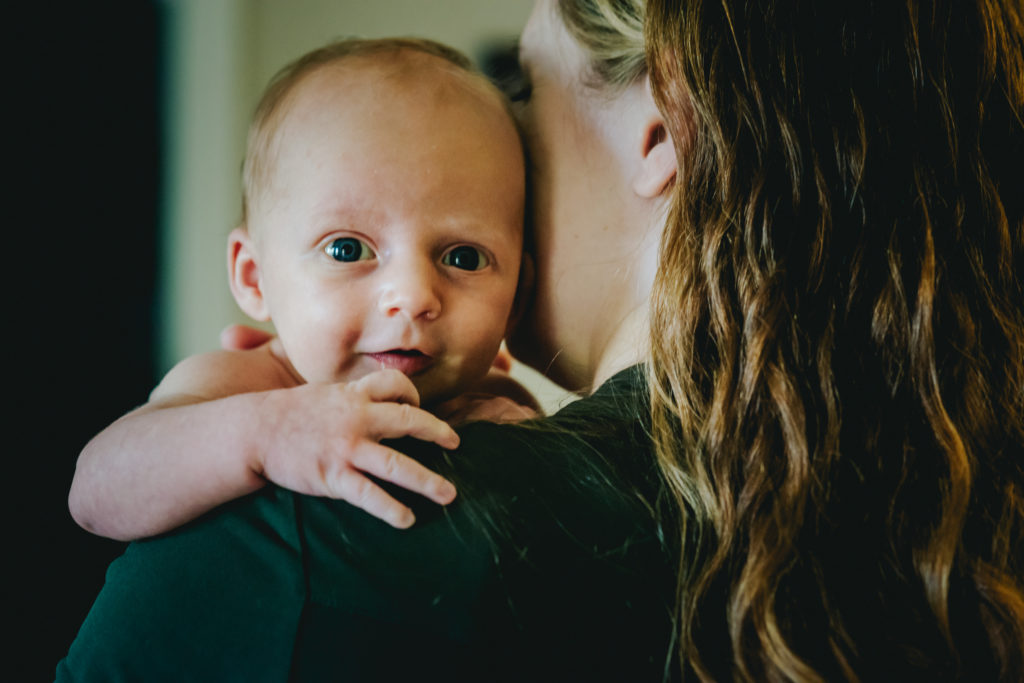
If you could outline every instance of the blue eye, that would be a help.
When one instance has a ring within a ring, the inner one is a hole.
[[[489,265],[489,261],[486,255],[478,249],[468,246],[458,246],[447,252],[442,258],[442,263],[462,270],[473,271],[479,270]]]
[[[347,237],[335,239],[325,247],[326,254],[335,260],[341,262],[353,262],[372,259],[375,256],[373,251],[363,242],[356,238]]]

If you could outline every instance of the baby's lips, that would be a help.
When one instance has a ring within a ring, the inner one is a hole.
[[[417,350],[392,349],[387,351],[366,354],[377,362],[383,368],[397,369],[404,374],[411,377],[424,371],[432,365],[435,360],[430,356]]]

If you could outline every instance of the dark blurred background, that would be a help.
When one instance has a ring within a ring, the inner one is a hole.
[[[15,85],[7,90],[8,143],[13,149],[4,193],[14,213],[3,232],[4,252],[6,366],[11,369],[5,423],[10,429],[6,446],[9,542],[5,553],[4,608],[9,656],[0,665],[0,678],[13,681],[53,680],[57,661],[63,656],[101,586],[106,565],[123,550],[123,545],[94,537],[77,528],[67,512],[66,498],[78,452],[91,436],[122,413],[144,401],[155,380],[153,343],[160,144],[160,104],[162,20],[159,3],[140,0],[104,0],[96,2],[25,3],[6,9],[6,75]]]

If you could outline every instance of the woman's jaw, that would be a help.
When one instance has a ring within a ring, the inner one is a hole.
[[[588,56],[582,47],[570,36],[551,2],[538,2],[521,38],[520,57],[530,84],[530,95],[522,110],[521,121],[531,155],[533,196],[534,293],[523,316],[508,338],[512,355],[570,391],[587,394],[616,372],[648,357],[647,331],[649,300],[658,258],[657,254],[669,193],[665,188],[674,173],[674,153],[666,181],[652,193],[637,183],[649,154],[649,128],[659,115],[644,81],[610,92],[588,84]]]

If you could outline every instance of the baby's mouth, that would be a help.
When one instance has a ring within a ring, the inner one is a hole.
[[[380,364],[381,368],[395,368],[408,376],[414,376],[426,370],[434,362],[432,357],[416,349],[393,349],[386,351],[366,354]]]

